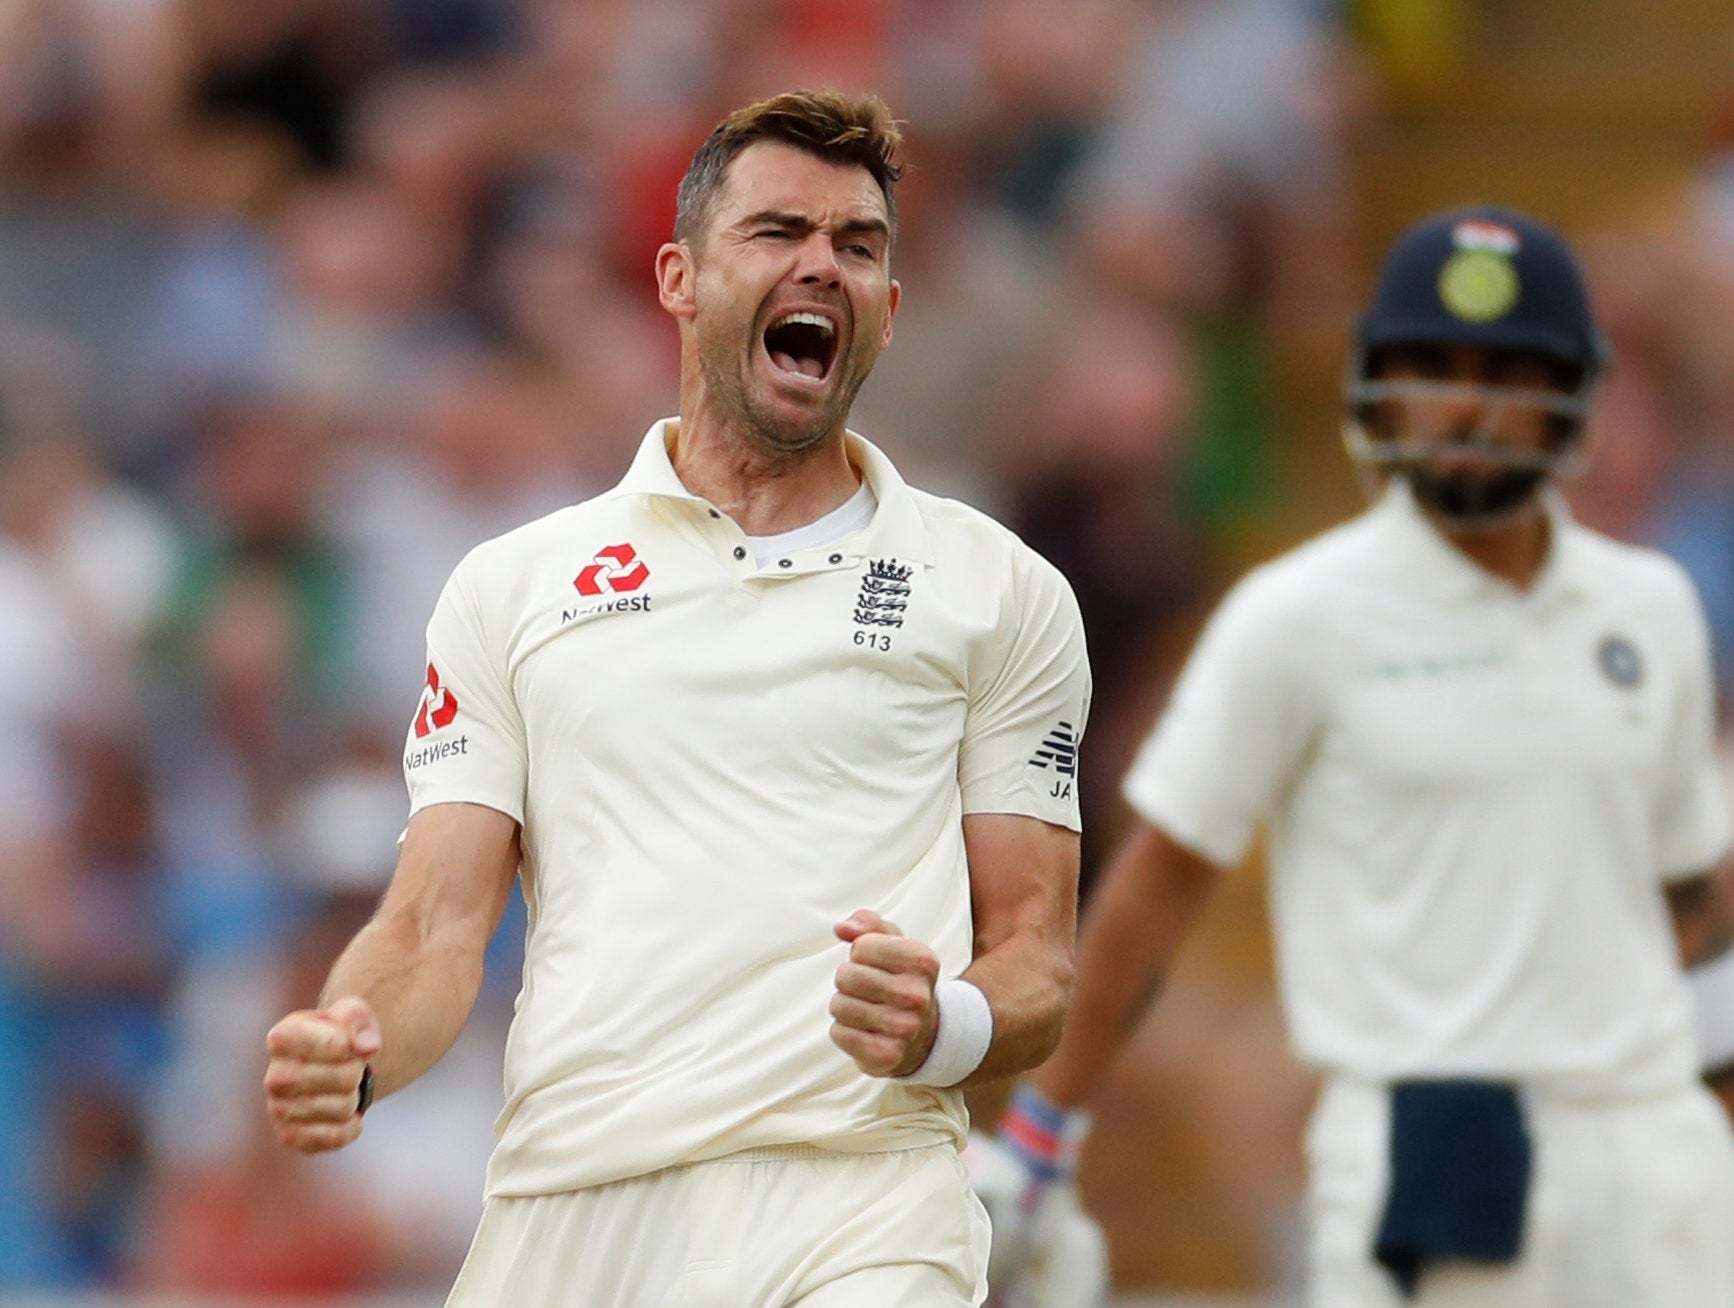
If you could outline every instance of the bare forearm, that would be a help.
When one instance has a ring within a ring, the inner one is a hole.
[[[960,1084],[971,1085],[1017,1074],[1037,1065],[1054,1050],[1072,998],[1079,846],[1076,832],[1032,818],[1001,814],[971,814],[964,819],[975,925],[973,960],[963,977],[981,990],[992,1012],[992,1038],[983,1059]]]
[[[1151,1003],[1212,887],[1217,873],[1158,833],[1146,828],[1134,835],[1117,855],[1087,913],[1079,938],[1077,983],[1067,1026],[1054,1054],[1030,1079],[1052,1102],[1069,1107],[1087,1102]]]
[[[456,1039],[480,989],[483,953],[505,907],[520,860],[517,821],[487,806],[452,801],[428,806],[410,817],[391,883],[376,914],[343,951],[329,975],[316,1008],[294,1010],[275,1023],[265,1036],[270,1059],[264,1078],[267,1108],[279,1142],[309,1154],[345,1147],[361,1133],[367,1070],[371,1066],[375,1096],[400,1088],[432,1066]]]
[[[1719,1100],[1732,1121],[1734,1118],[1734,1065],[1730,1065],[1705,1075],[1706,1083]]]
[[[1726,953],[1734,943],[1734,895],[1729,886],[1729,871],[1724,868],[1672,883],[1666,889],[1666,897],[1673,923],[1682,966],[1691,967],[1710,962]]]
[[[993,1013],[993,1039],[981,1064],[960,1084],[971,1085],[1015,1075],[1038,1065],[1054,1051],[1066,1021],[1073,987],[1072,949],[1067,941],[1050,939],[1033,930],[1017,933],[977,959],[963,975],[985,993]]]
[[[372,1061],[377,1092],[382,1095],[409,1084],[436,1063],[452,1045],[474,1006],[483,976],[482,952],[421,938],[411,922],[382,913],[359,932],[335,963],[321,997],[322,1008],[341,996],[352,995],[365,999],[378,1017],[383,1038],[381,1049]]]

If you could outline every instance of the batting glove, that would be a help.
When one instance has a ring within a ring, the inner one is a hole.
[[[1107,1283],[1106,1249],[1098,1227],[1078,1205],[1073,1179],[1079,1151],[1089,1127],[1088,1114],[1062,1109],[1028,1084],[1017,1090],[992,1139],[973,1138],[964,1155],[977,1191],[994,1227],[989,1267],[990,1303],[998,1308],[1087,1308],[1100,1302]]]

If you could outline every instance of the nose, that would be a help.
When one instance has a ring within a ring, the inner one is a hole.
[[[1465,393],[1438,400],[1436,415],[1441,427],[1456,439],[1466,441],[1470,439],[1479,428],[1486,409],[1486,398],[1474,390],[1466,388]]]
[[[830,236],[822,231],[812,231],[801,244],[796,269],[796,279],[800,284],[834,287],[841,282],[841,268]]]

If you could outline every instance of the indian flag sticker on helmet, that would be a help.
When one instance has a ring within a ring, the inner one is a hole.
[[[1510,311],[1517,302],[1520,287],[1517,272],[1510,258],[1504,253],[1484,248],[1460,249],[1445,262],[1439,274],[1438,287],[1441,302],[1453,315],[1467,322],[1484,323],[1498,319]]]
[[[1515,255],[1521,242],[1518,232],[1506,224],[1484,219],[1468,219],[1457,224],[1452,231],[1453,245],[1460,250],[1488,250],[1506,256]]]

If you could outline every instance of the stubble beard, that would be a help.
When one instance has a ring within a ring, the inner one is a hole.
[[[733,352],[725,344],[701,342],[698,353],[699,369],[707,391],[714,397],[730,422],[760,454],[780,463],[796,460],[823,443],[826,438],[843,427],[865,377],[865,371],[852,366],[851,356],[840,356],[831,366],[840,372],[830,398],[806,419],[779,413],[756,392],[747,374],[751,366],[738,367]]]

